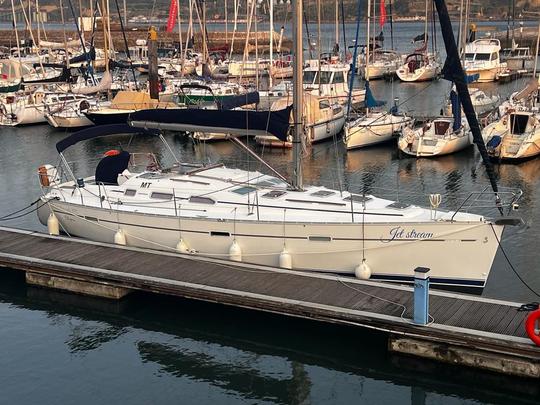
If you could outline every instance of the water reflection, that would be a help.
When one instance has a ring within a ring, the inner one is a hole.
[[[453,400],[462,403],[535,403],[540,394],[539,387],[524,381],[464,368],[456,368],[418,359],[387,354],[384,335],[347,327],[339,327],[170,298],[137,294],[128,300],[119,313],[103,312],[99,300],[44,290],[27,289],[19,275],[1,273],[0,278],[0,317],[5,327],[0,333],[0,341],[14,340],[18,336],[35,335],[36,341],[30,345],[13,346],[14,350],[3,353],[4,358],[17,357],[24,351],[32,351],[36,345],[40,348],[40,379],[34,382],[38,389],[34,400],[42,399],[46,386],[57,378],[54,372],[47,373],[47,364],[57,364],[69,373],[84,364],[86,376],[61,389],[72,390],[96,378],[101,369],[98,365],[107,362],[111,374],[121,383],[145,375],[144,385],[132,385],[130,393],[136,400],[142,392],[160,402],[173,392],[178,394],[195,392],[197,402],[238,403],[306,404],[311,403],[441,403]],[[19,322],[15,319],[24,319],[31,312],[35,322]],[[156,389],[161,381],[166,382],[167,390]],[[66,349],[72,356],[67,358],[61,355]],[[106,390],[101,394],[105,398],[113,393]],[[34,334],[39,327],[39,336]]]

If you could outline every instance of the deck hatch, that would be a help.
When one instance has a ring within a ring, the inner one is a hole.
[[[318,197],[327,197],[336,194],[336,192],[328,190],[319,190],[315,192],[310,194],[311,196]]]
[[[269,198],[277,198],[286,194],[286,191],[278,190],[272,190],[262,195],[262,197]]]
[[[211,205],[215,204],[215,202],[213,199],[206,197],[196,196],[192,196],[189,198],[189,202],[192,203],[206,204]]]
[[[157,192],[152,192],[150,196],[150,198],[157,199],[168,200],[172,200],[173,196],[173,195],[169,193]]]

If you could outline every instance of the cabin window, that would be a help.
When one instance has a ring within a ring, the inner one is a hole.
[[[133,189],[126,189],[124,195],[130,197],[135,196],[137,191]]]
[[[330,108],[330,104],[329,100],[322,100],[320,101],[319,102],[319,107],[322,111],[322,109],[326,109]]]
[[[475,59],[478,61],[489,61],[490,59],[490,55],[492,54],[486,53],[477,53]]]
[[[491,60],[493,61],[498,59],[498,52],[495,52],[491,54]]]
[[[371,197],[355,194],[350,194],[352,195],[343,199],[345,201],[351,201],[351,199],[355,202],[366,202],[372,199]]]
[[[336,83],[343,83],[345,82],[343,72],[335,72],[333,82]]]
[[[473,61],[474,59],[474,53],[466,53],[465,55],[465,59],[469,61]]]
[[[210,234],[211,236],[215,236],[230,237],[230,233],[229,232],[215,231],[211,231]]]
[[[324,242],[331,242],[332,240],[332,238],[327,236],[310,236],[308,237],[309,241]]]
[[[189,198],[189,202],[192,203],[207,204],[211,205],[216,203],[215,202],[213,199],[205,197],[196,196],[192,196]]]
[[[331,81],[332,73],[330,72],[325,71],[321,71],[320,82],[322,84],[327,84],[331,83]]]
[[[335,194],[335,192],[327,190],[320,190],[310,194],[311,196],[320,197],[327,197]]]
[[[341,114],[343,110],[342,107],[338,106],[337,106],[333,108],[332,107],[332,111],[334,115],[336,115]]]
[[[317,75],[317,72],[315,71],[304,71],[303,78],[303,83],[309,84],[313,84]]]
[[[156,199],[171,200],[173,197],[173,195],[169,193],[157,192],[152,192],[150,197],[154,199]]]
[[[232,192],[242,195],[245,195],[250,193],[256,190],[254,187],[247,186],[243,186],[245,187],[242,187],[232,190]]]
[[[262,196],[262,197],[269,198],[277,198],[287,193],[285,191],[277,190],[273,190],[263,195]]]

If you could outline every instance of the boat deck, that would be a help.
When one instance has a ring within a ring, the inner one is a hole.
[[[521,304],[466,295],[430,290],[430,312],[433,321],[426,327],[412,324],[413,287],[378,283],[315,273],[304,273],[257,265],[128,247],[122,247],[64,237],[56,237],[37,232],[5,228],[0,228],[0,266],[25,271],[29,273],[115,286],[129,290],[141,290],[306,318],[327,322],[353,325],[389,332],[391,349],[423,356],[417,351],[424,341],[431,345],[431,355],[424,353],[424,357],[445,361],[467,364],[470,349],[490,358],[502,358],[502,366],[484,367],[496,372],[515,361],[522,362],[510,374],[540,377],[540,349],[525,336],[524,321],[529,312],[517,311]],[[414,347],[410,350],[410,342],[402,339],[414,339]],[[459,353],[460,361],[452,360]]]

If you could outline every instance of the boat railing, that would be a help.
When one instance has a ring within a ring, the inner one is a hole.
[[[503,188],[496,193],[490,190],[487,187],[480,192],[472,192],[464,199],[460,205],[454,212],[450,220],[454,221],[455,216],[460,212],[469,212],[478,209],[484,209],[497,208],[503,213],[506,208],[508,213],[512,210],[517,209],[517,202],[521,197],[523,193],[521,189]],[[495,200],[495,206],[493,203]]]

